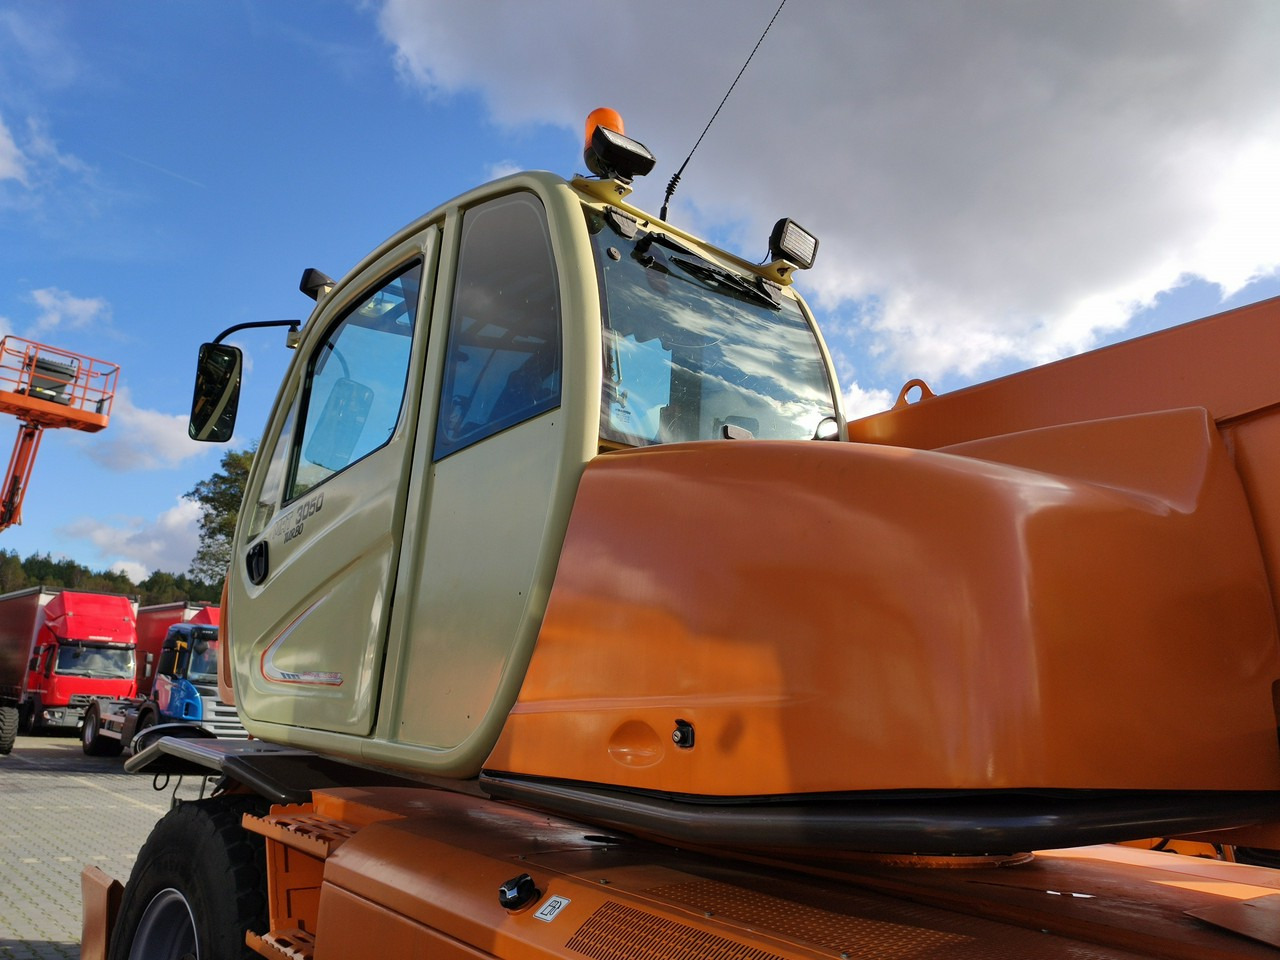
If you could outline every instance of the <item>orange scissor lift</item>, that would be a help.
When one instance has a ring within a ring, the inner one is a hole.
[[[0,342],[0,412],[18,417],[20,427],[0,493],[0,531],[21,522],[21,508],[44,429],[68,427],[86,432],[98,432],[107,426],[118,380],[119,366],[90,357],[13,336],[6,336]]]

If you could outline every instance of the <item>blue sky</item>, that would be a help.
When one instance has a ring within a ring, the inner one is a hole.
[[[635,199],[652,209],[777,6],[777,0],[712,3],[445,2],[441,0],[129,2],[11,0],[0,4],[0,330],[121,364],[121,388],[110,427],[98,435],[46,434],[19,526],[0,534],[4,549],[66,555],[94,568],[185,571],[196,544],[196,509],[181,496],[216,468],[223,451],[186,440],[185,419],[197,346],[233,322],[307,317],[297,280],[308,265],[338,277],[390,232],[458,192],[513,168],[579,171],[581,120],[595,105],[613,105],[660,162]],[[1242,0],[1156,4],[1029,4],[1007,0],[908,0],[893,4],[790,0],[685,174],[671,217],[749,257],[762,256],[769,225],[789,214],[822,237],[817,268],[801,280],[835,351],[851,411],[881,407],[905,380],[922,374],[940,391],[1280,293],[1280,70],[1280,4]],[[278,331],[239,335],[250,359],[238,439],[247,446],[260,430],[289,354]],[[6,417],[0,437],[16,436],[17,423]]]

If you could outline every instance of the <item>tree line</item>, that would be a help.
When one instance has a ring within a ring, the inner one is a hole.
[[[210,583],[195,580],[184,573],[176,574],[156,571],[138,584],[122,572],[112,570],[94,571],[73,560],[65,558],[54,559],[50,554],[33,554],[23,559],[15,551],[0,550],[0,594],[37,586],[126,595],[138,598],[141,606],[185,600],[218,603],[221,592],[221,581]]]
[[[253,459],[253,450],[227,452],[223,457],[219,470],[195,486],[186,496],[196,501],[201,509],[199,547],[186,573],[156,571],[137,584],[123,572],[112,570],[95,571],[69,558],[54,559],[49,553],[33,554],[23,559],[16,552],[0,549],[0,594],[37,586],[127,595],[138,598],[140,605],[185,601],[216,603],[220,601],[223,577],[230,561],[230,545],[249,468]]]

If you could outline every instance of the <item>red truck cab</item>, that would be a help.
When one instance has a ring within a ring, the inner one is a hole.
[[[23,712],[24,725],[30,730],[42,728],[73,728],[79,724],[86,706],[96,697],[131,698],[136,694],[135,667],[136,627],[134,603],[124,596],[63,591],[49,599],[36,634],[30,662]]]

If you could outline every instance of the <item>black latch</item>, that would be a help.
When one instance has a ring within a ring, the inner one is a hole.
[[[502,884],[499,890],[499,902],[502,907],[511,911],[517,910],[536,900],[541,894],[530,874],[522,874]]]
[[[672,734],[672,741],[678,747],[684,749],[688,749],[693,747],[695,742],[695,733],[693,725],[686,720],[680,719],[675,720],[675,729]]]
[[[259,585],[264,582],[267,577],[269,569],[267,540],[263,538],[250,547],[246,555],[246,570],[249,580],[255,585]]]

